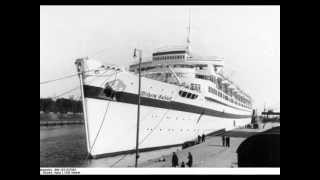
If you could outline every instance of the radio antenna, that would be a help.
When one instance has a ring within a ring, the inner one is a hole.
[[[190,54],[191,46],[190,48],[191,39],[190,41],[191,29],[191,7],[189,10],[189,23],[188,27],[187,42],[187,49]]]

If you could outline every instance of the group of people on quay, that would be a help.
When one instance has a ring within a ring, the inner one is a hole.
[[[193,157],[191,153],[189,151],[188,154],[188,160],[186,164],[184,161],[182,161],[180,166],[179,165],[179,159],[176,153],[177,152],[173,152],[172,159],[172,167],[188,167],[192,167],[193,161]],[[222,135],[222,146],[225,147],[229,148],[230,146],[230,136],[228,136]],[[202,136],[198,135],[197,139],[197,143],[199,144],[203,142],[205,142],[205,135],[203,134]]]
[[[192,167],[193,163],[193,157],[191,153],[189,151],[188,155],[187,159],[188,157],[188,160],[186,164],[183,160],[181,163],[180,167],[184,168],[184,167],[188,166],[186,167]],[[172,167],[179,167],[179,160],[177,155],[174,151],[172,157]]]
[[[228,147],[229,149],[230,145],[230,137],[228,136],[224,136],[223,134],[222,139],[222,146],[224,147]]]

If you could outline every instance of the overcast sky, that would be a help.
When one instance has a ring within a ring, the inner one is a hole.
[[[106,63],[111,63],[126,67],[134,61],[132,57],[134,47],[142,49],[144,57],[150,57],[153,50],[166,45],[184,45],[186,41],[189,8],[191,7],[191,46],[194,53],[205,56],[217,56],[225,58],[225,71],[237,84],[251,95],[254,100],[254,104],[260,109],[266,104],[270,106],[280,106],[280,6],[40,6],[40,82],[61,77],[75,73],[74,62],[76,58],[87,56],[92,57]],[[79,85],[79,80],[75,77],[70,79],[48,84],[40,85],[40,97],[53,97]],[[79,90],[70,94],[79,95]]]

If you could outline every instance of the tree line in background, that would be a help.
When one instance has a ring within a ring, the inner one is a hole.
[[[59,98],[55,100],[51,98],[40,98],[40,111],[46,112],[53,112],[58,113],[56,112],[63,113],[71,112],[74,113],[82,113],[82,104],[80,100],[76,100],[71,97],[72,98]]]

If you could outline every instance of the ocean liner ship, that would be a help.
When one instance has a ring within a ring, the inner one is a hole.
[[[180,145],[185,142],[194,139],[199,135],[212,133],[223,129],[228,130],[251,123],[252,110],[252,98],[242,90],[230,79],[223,75],[224,59],[217,57],[202,57],[192,54],[190,46],[190,41],[188,37],[186,46],[160,48],[152,53],[152,58],[141,63],[141,73],[139,147],[140,151],[176,146]],[[81,89],[83,96],[83,103],[85,119],[87,149],[90,156],[96,158],[124,153],[134,152],[136,145],[138,96],[139,82],[139,64],[133,64],[127,69],[113,65],[102,64],[98,61],[88,58],[76,59],[76,67],[80,75]]]

